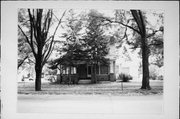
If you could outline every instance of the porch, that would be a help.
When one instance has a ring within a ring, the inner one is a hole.
[[[63,69],[58,72],[57,76],[57,80],[59,80],[66,83],[70,80],[72,83],[76,84],[80,81],[78,80],[93,80],[93,73],[95,76],[97,81],[115,81],[115,61],[109,61],[109,63],[107,64],[98,64],[94,65],[94,72],[93,69],[93,65],[86,62],[82,62],[75,66],[63,66]]]

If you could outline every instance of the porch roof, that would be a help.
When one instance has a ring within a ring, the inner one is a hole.
[[[60,65],[58,64],[63,65],[69,65],[73,66],[73,65],[88,64],[92,64],[96,61],[89,59],[70,59],[69,57],[69,59],[62,57],[60,58],[59,58],[53,61],[54,66],[55,65]],[[100,63],[103,64],[103,63],[106,64],[110,63],[111,59],[107,58],[105,58],[101,60]]]

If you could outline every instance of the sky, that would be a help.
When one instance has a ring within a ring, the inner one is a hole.
[[[113,14],[114,10],[98,10],[99,12],[104,14],[105,16],[109,17],[113,17]],[[55,15],[60,19],[62,15],[65,10],[60,9],[62,10],[60,10],[56,9],[54,10],[53,10]],[[55,39],[57,39],[55,40],[59,39],[60,33],[61,35],[64,31],[65,32],[63,28],[60,26],[57,31]],[[81,13],[82,12],[88,12],[89,9],[73,9],[73,10],[77,15]],[[49,32],[53,32],[57,24],[56,22],[53,27],[52,25],[51,31]],[[64,22],[65,18],[66,16],[67,18],[67,11],[68,11],[67,9],[65,17],[63,19]],[[63,24],[62,22],[61,26]]]
[[[157,22],[158,21],[158,17],[153,15],[151,12],[160,13],[164,12],[160,10],[148,10],[147,12],[146,10],[146,15],[147,19],[151,25],[150,27],[159,28],[159,25],[162,25]],[[107,10],[97,9],[99,12],[104,14],[104,16],[110,17],[114,17],[114,11],[116,10]],[[65,10],[59,9],[55,9],[53,10],[55,15],[60,19],[62,15]],[[57,39],[55,40],[59,39],[60,33],[61,35],[64,31],[64,29],[60,26],[57,31],[55,39]],[[83,11],[88,12],[89,9],[73,9],[73,11],[77,14],[79,14]],[[57,23],[55,23],[54,26],[53,25],[50,32],[53,32]],[[65,17],[68,15],[64,15],[66,16],[63,18],[63,22],[65,19]],[[110,32],[113,32],[113,30],[111,29],[112,31]],[[68,9],[66,12],[67,14]]]

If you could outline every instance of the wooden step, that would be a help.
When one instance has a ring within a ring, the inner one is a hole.
[[[90,84],[91,82],[91,80],[89,79],[82,79],[80,80],[79,80],[78,84]]]

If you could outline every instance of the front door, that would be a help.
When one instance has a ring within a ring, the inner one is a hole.
[[[79,74],[79,78],[82,79],[86,79],[87,77],[87,67],[86,66],[88,65],[84,64],[80,64],[82,65],[79,65],[77,69],[77,73]]]

